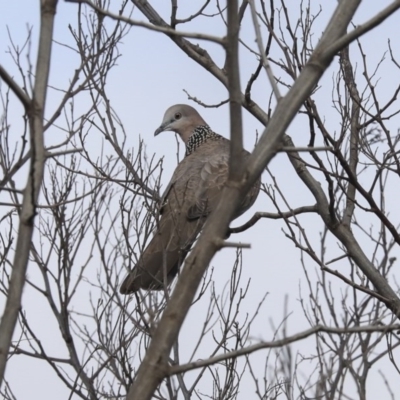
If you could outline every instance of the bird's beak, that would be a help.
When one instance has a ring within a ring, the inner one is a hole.
[[[168,129],[168,123],[163,123],[159,128],[158,127],[154,133],[154,136],[156,136],[162,132]]]

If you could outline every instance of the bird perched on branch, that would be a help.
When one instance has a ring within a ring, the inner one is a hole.
[[[228,178],[228,171],[230,148],[230,141],[212,131],[211,129],[195,109],[187,105],[180,104],[170,107],[166,112],[161,125],[155,132],[155,136],[164,131],[173,131],[179,134],[186,147],[186,154],[175,170],[161,201],[160,217],[153,237],[133,269],[125,279],[120,288],[121,293],[128,294],[141,289],[160,290],[172,281],[209,215],[216,206],[222,193],[222,189]],[[261,181],[257,181],[245,197],[234,218],[244,213],[255,201],[258,195]],[[245,158],[250,154],[243,150]]]

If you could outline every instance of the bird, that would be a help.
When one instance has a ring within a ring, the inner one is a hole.
[[[195,108],[185,104],[176,104],[167,109],[160,127],[155,130],[155,136],[165,131],[172,131],[178,134],[186,146],[185,156],[176,168],[160,202],[159,218],[152,239],[139,258],[136,264],[126,277],[120,287],[120,293],[127,294],[136,292],[140,289],[149,290],[162,290],[168,286],[177,274],[182,263],[202,229],[211,212],[217,205],[228,177],[230,150],[230,140],[214,132],[199,114]],[[259,193],[261,180],[257,180],[247,194],[233,218],[237,218],[253,205]],[[249,156],[249,152],[243,150],[244,159]]]

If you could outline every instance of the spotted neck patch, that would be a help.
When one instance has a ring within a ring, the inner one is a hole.
[[[212,131],[208,125],[203,125],[195,128],[192,135],[190,136],[186,146],[186,156],[192,154],[200,145],[204,143],[208,140],[218,140],[222,139],[222,136]]]

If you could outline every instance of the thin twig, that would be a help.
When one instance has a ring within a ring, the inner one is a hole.
[[[262,37],[260,27],[258,22],[257,13],[255,7],[254,0],[248,0],[250,5],[252,18],[256,36],[256,41],[259,49],[259,53],[265,70],[266,70],[267,76],[271,85],[277,101],[281,100],[281,95],[270,64],[265,54],[264,46],[262,41]]]

